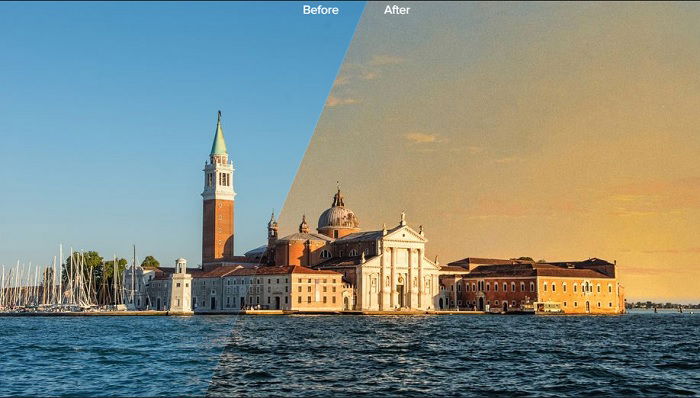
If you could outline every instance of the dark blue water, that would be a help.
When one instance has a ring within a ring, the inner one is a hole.
[[[273,395],[448,395],[481,396],[491,394],[515,396],[604,395],[669,395],[700,395],[700,314],[643,313],[614,317],[456,316],[204,316],[188,317],[0,318],[0,395],[70,396]]]

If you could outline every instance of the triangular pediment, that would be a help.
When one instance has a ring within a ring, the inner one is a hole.
[[[427,243],[427,239],[416,231],[409,227],[410,226],[405,225],[390,232],[382,238],[385,240],[406,241],[413,242]]]

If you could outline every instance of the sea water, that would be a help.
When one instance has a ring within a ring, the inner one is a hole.
[[[363,394],[373,396],[420,395],[446,395],[479,396],[495,394],[514,396],[609,395],[700,395],[700,314],[636,312],[622,316],[495,316],[486,315],[366,316],[257,316],[0,318],[0,396],[192,396],[271,395],[318,396]]]

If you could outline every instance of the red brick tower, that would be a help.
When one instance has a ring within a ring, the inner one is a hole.
[[[209,162],[205,163],[205,185],[202,193],[203,203],[202,264],[225,261],[231,259],[234,254],[234,198],[236,194],[233,188],[233,173],[234,169],[232,163],[228,160],[228,156],[221,123],[221,112],[219,111],[214,141],[211,150]]]

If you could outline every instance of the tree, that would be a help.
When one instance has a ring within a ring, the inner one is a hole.
[[[534,262],[533,258],[529,257],[520,257],[516,258],[512,258],[509,260],[516,260],[529,261]]]
[[[114,290],[115,260],[108,260],[102,265],[100,271],[102,284],[98,287],[99,291],[97,296],[100,304],[109,304],[114,303],[113,290]],[[123,281],[123,275],[128,263],[127,259],[121,258],[116,259],[117,290],[121,292]]]
[[[63,277],[64,282],[68,280],[68,275],[74,275],[78,268],[78,266],[81,262],[81,257],[84,261],[83,264],[84,278],[91,274],[95,277],[101,278],[101,272],[95,272],[97,271],[101,271],[101,267],[103,263],[103,257],[101,257],[97,251],[88,251],[86,252],[74,252],[72,256],[70,256],[66,259]],[[102,280],[95,280],[100,284]]]
[[[154,268],[152,267],[159,267],[160,263],[154,257],[149,255],[150,256],[146,256],[140,266],[145,268],[148,267]]]

